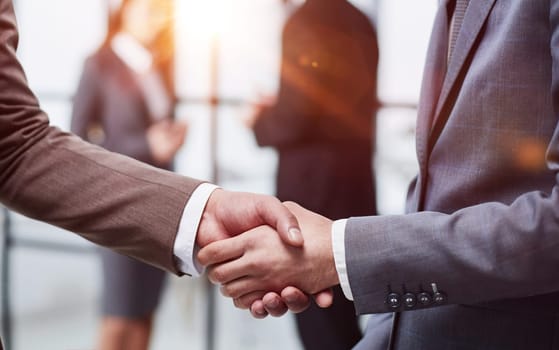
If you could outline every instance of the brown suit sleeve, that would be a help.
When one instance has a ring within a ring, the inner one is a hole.
[[[37,100],[28,87],[24,73],[15,55],[18,37],[12,3],[8,0],[0,0],[0,202],[8,207],[25,215],[78,233],[90,241],[180,275],[174,263],[173,246],[183,209],[192,192],[201,182],[157,169],[86,143],[77,137],[50,126],[48,118],[40,108]]]

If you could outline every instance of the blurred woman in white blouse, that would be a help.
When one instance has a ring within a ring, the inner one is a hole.
[[[72,131],[90,142],[94,142],[110,150],[171,171],[174,156],[184,142],[187,129],[185,124],[174,121],[175,98],[172,68],[174,54],[172,28],[172,2],[164,0],[123,0],[112,12],[107,36],[99,49],[87,59],[75,99],[72,120]],[[159,302],[164,280],[164,272],[108,250],[103,249],[101,253],[103,272],[102,318],[100,330],[99,348],[103,350],[122,349],[144,350],[148,348],[154,313]]]

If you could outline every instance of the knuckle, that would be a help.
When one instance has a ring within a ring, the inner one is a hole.
[[[267,208],[269,206],[277,206],[281,204],[281,201],[277,198],[272,196],[262,195],[260,198],[260,208],[263,209]]]
[[[221,291],[222,293],[225,297],[236,298],[235,292],[235,288],[230,285],[224,285],[221,287]]]
[[[224,275],[221,269],[219,268],[215,268],[211,273],[212,281],[215,283],[223,283],[224,279]]]
[[[253,260],[249,260],[251,261],[248,261],[246,267],[247,271],[256,272],[258,267],[263,265],[261,264],[255,263],[257,262]]]
[[[285,208],[289,211],[289,214],[292,220],[296,220],[295,217],[292,212],[293,211],[297,209],[299,205],[295,202],[291,201],[286,201],[282,203]]]
[[[260,307],[253,307],[255,306],[251,307],[250,312],[254,318],[261,319],[263,319],[267,317],[268,316],[268,312],[264,309],[258,308]]]
[[[242,303],[240,299],[236,298],[234,298],[233,301],[234,306],[237,308],[243,309],[242,308]]]
[[[198,255],[198,259],[202,265],[206,266],[216,261],[216,257],[217,251],[211,247],[207,247],[207,248],[201,250],[199,254]]]
[[[245,299],[241,297],[242,298],[236,298],[235,300],[235,304],[237,308],[244,309],[248,309],[250,305],[251,304],[247,303]]]
[[[220,293],[225,297],[229,297],[227,287],[226,285],[222,285],[221,287],[220,285]]]
[[[197,256],[198,261],[199,261],[202,266],[207,266],[209,261],[209,259],[206,253],[202,250]]]
[[[208,274],[208,278],[212,283],[217,284],[218,282],[215,277],[215,270],[211,269],[208,269],[207,276]]]

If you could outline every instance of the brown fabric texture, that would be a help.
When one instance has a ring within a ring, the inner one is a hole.
[[[173,246],[183,209],[192,192],[201,182],[149,166],[126,157],[112,153],[87,143],[77,137],[50,126],[47,115],[42,111],[36,98],[30,90],[23,71],[15,55],[18,37],[12,2],[8,0],[0,0],[0,202],[8,207],[29,217],[72,231],[93,242],[179,275],[174,263]]]

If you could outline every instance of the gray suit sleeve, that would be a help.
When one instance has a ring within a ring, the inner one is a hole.
[[[358,313],[380,313],[390,311],[385,302],[389,290],[402,294],[404,288],[415,292],[422,289],[430,290],[432,282],[447,294],[449,304],[472,304],[486,301],[533,296],[558,291],[559,250],[559,126],[557,126],[547,150],[547,165],[549,170],[555,174],[556,184],[547,191],[529,192],[520,195],[508,205],[494,202],[486,202],[448,214],[429,212],[394,216],[355,218],[349,220],[346,229],[346,258],[350,283]],[[557,118],[559,102],[559,1],[552,1],[550,10],[553,33],[550,47],[554,62],[552,94]]]
[[[448,295],[448,303],[470,304],[478,302],[543,294],[559,290],[559,281],[556,277],[556,272],[559,268],[559,256],[556,251],[559,246],[559,192],[556,186],[549,196],[541,193],[526,193],[509,206],[498,203],[486,203],[461,210],[451,215],[429,212],[396,216],[349,219],[346,229],[346,257],[350,283],[358,313],[374,313],[390,311],[385,303],[388,288],[401,294],[404,285],[408,290],[428,289],[433,282]]]
[[[93,56],[86,60],[78,88],[74,99],[71,123],[71,131],[88,142],[96,141],[90,139],[88,134],[93,126],[100,127],[106,133],[111,127],[111,118],[128,121],[131,127],[127,128],[125,133],[118,138],[118,153],[126,155],[140,161],[150,164],[157,164],[153,157],[147,138],[147,126],[144,121],[144,116],[140,109],[132,110],[122,107],[124,99],[130,98],[131,92],[123,89],[118,96],[111,96],[102,88],[109,74],[103,70],[98,56]],[[103,104],[111,106],[118,103],[122,108],[112,108],[112,113],[107,111]],[[113,146],[108,148],[115,151],[114,146],[103,143],[102,146]],[[116,109],[120,114],[113,114]]]

